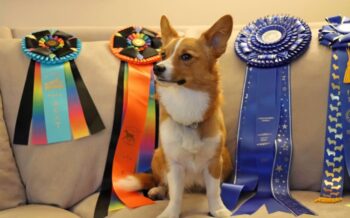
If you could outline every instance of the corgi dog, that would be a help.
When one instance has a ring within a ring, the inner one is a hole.
[[[168,206],[157,218],[176,218],[180,217],[182,200],[184,191],[196,187],[202,187],[206,189],[210,214],[215,217],[230,217],[232,213],[224,205],[220,196],[221,191],[220,186],[222,181],[226,179],[231,175],[233,168],[231,158],[226,145],[226,132],[223,115],[221,108],[222,98],[222,92],[219,72],[217,68],[217,60],[225,52],[233,27],[233,20],[229,14],[220,19],[210,28],[197,38],[180,37],[164,15],[161,19],[161,32],[163,43],[162,51],[164,55],[163,60],[155,65],[153,70],[156,76],[157,86],[157,97],[159,101],[160,109],[159,139],[160,143],[154,154],[152,162],[152,175],[143,173],[131,175],[116,182],[119,187],[127,191],[136,191],[149,188],[148,196],[153,199],[160,199],[169,196]]]

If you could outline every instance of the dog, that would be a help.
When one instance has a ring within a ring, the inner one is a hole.
[[[149,188],[148,196],[153,199],[161,199],[169,195],[169,203],[165,210],[157,218],[176,218],[180,217],[183,194],[185,190],[190,190],[194,187],[202,187],[206,189],[210,214],[215,217],[230,217],[232,213],[224,205],[220,196],[220,184],[231,175],[233,168],[231,158],[226,145],[226,132],[221,105],[223,100],[219,72],[217,68],[217,60],[225,52],[233,27],[233,19],[229,14],[221,18],[198,38],[181,37],[170,24],[168,18],[162,15],[161,22],[162,48],[163,60],[155,65],[153,69],[156,77],[156,87],[160,108],[160,121],[159,130],[160,144],[154,154],[152,162],[152,174],[136,174],[117,181],[117,185],[122,189],[129,191],[136,191]]]

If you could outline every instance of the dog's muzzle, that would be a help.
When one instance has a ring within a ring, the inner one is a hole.
[[[155,66],[154,64],[153,71],[156,76],[157,76],[157,80],[163,82],[171,83],[175,83],[179,85],[182,85],[186,83],[186,80],[184,79],[176,80],[178,81],[167,80],[164,75],[164,72],[166,72],[166,66],[163,64],[156,64]]]

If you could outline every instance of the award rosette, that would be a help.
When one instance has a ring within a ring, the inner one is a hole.
[[[118,77],[118,85],[116,97],[115,115],[112,133],[102,186],[96,208],[95,213],[95,218],[105,217],[108,212],[119,210],[125,206],[133,208],[154,203],[153,201],[147,198],[143,194],[136,192],[128,192],[118,189],[116,181],[128,175],[135,173],[149,172],[151,169],[151,162],[155,146],[157,145],[158,123],[157,119],[158,107],[155,98],[155,82],[153,74],[153,64],[161,59],[160,51],[161,43],[161,39],[159,35],[151,30],[141,27],[129,27],[113,34],[110,43],[110,48],[113,54],[121,60]]]
[[[328,25],[323,26],[319,31],[319,42],[323,45],[332,48],[328,101],[328,108],[326,126],[325,146],[322,183],[321,187],[320,198],[316,199],[316,202],[329,203],[334,203],[342,200],[344,177],[345,179],[345,170],[350,174],[350,86],[350,17],[335,16],[326,18]]]
[[[74,139],[78,139],[99,132],[105,128],[101,118],[85,85],[74,60],[79,55],[81,48],[81,41],[75,37],[59,30],[55,31],[43,30],[45,31],[35,32],[24,37],[21,44],[24,54],[31,59],[18,112],[15,128],[14,139],[14,144],[27,145],[30,137],[31,144],[39,145],[62,142]]]
[[[241,106],[238,136],[238,145],[236,155],[236,167],[234,184],[224,184],[222,194],[223,201],[229,209],[233,209],[241,191],[256,191],[255,195],[244,203],[234,214],[252,214],[265,204],[269,213],[280,211],[291,213],[297,216],[303,214],[315,214],[292,198],[289,191],[289,173],[291,162],[292,152],[290,78],[290,63],[305,52],[310,44],[311,34],[308,25],[298,18],[287,16],[268,16],[259,19],[249,24],[240,31],[235,42],[235,51],[240,58],[247,63],[246,76]]]

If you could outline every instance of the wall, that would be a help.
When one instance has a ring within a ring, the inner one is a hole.
[[[0,0],[0,25],[14,27],[61,26],[101,26],[138,25],[158,25],[160,16],[165,13],[170,19],[174,25],[208,25],[212,23],[221,16],[227,13],[234,15],[236,24],[245,24],[258,17],[268,14],[279,14],[286,13],[301,17],[308,22],[323,21],[326,16],[336,15],[341,14],[350,16],[350,0],[243,0],[147,0],[50,0]]]

